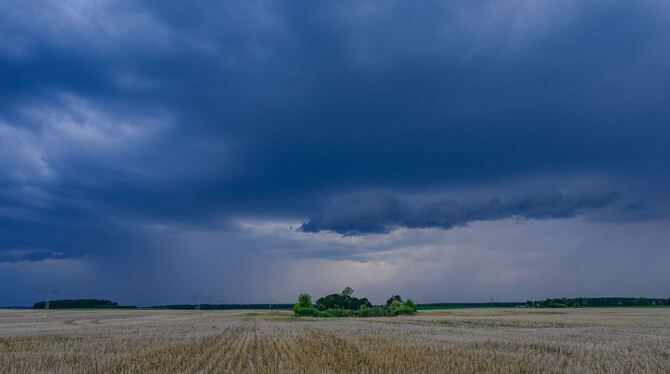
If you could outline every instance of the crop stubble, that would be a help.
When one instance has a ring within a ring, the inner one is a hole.
[[[478,309],[422,312],[410,317],[353,319],[328,319],[294,318],[289,313],[245,312],[129,310],[92,311],[0,311],[0,371],[5,372],[369,372],[393,371],[398,372],[572,372],[670,373],[670,308],[613,309],[538,310],[534,309]]]

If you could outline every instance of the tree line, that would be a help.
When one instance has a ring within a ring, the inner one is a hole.
[[[61,300],[42,301],[34,303],[32,309],[77,309],[81,308],[85,309],[98,308],[137,308],[134,306],[122,306],[115,302],[103,299],[63,299]]]
[[[646,298],[642,297],[636,298],[606,297],[601,298],[550,298],[540,301],[527,301],[525,305],[529,307],[550,308],[581,307],[622,307],[645,306],[666,306],[670,305],[670,298],[666,299],[660,298]]]

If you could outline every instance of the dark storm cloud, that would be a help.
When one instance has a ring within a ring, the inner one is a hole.
[[[240,216],[275,217],[304,220],[332,197],[354,190],[376,189],[419,193],[424,189],[475,188],[500,185],[514,179],[549,175],[561,179],[596,174],[608,181],[625,180],[649,205],[666,198],[667,174],[659,172],[667,163],[670,72],[668,7],[660,2],[562,2],[495,1],[359,2],[355,1],[301,2],[230,1],[218,2],[123,1],[111,3],[83,2],[9,1],[0,6],[0,188],[3,250],[53,250],[74,255],[141,251],[137,231],[147,222],[212,227]],[[608,201],[550,193],[539,200],[504,200],[476,205],[461,201],[428,204],[418,207],[390,195],[340,207],[306,221],[304,231],[384,232],[395,226],[448,228],[476,220],[492,220],[513,216],[542,219],[574,216],[603,206]],[[554,191],[562,187],[549,184],[532,190]],[[639,191],[638,185],[656,187]]]
[[[27,261],[38,261],[73,258],[71,254],[69,257],[63,253],[50,251],[46,250],[21,250],[19,251],[6,251],[0,252],[0,263],[4,262],[13,263],[19,263]]]
[[[394,196],[387,194],[369,194],[336,200],[320,213],[301,225],[300,230],[306,232],[330,231],[345,235],[358,235],[372,233],[385,233],[397,228],[432,228],[449,229],[477,221],[501,220],[506,218],[541,219],[571,218],[607,206],[615,200],[616,193],[580,194],[566,194],[556,192],[552,193],[537,194],[509,200],[492,199],[487,202],[463,204],[456,201],[438,201],[426,203],[417,207]]]

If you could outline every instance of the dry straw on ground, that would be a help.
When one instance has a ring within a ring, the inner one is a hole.
[[[542,372],[578,373],[593,372],[632,373],[670,373],[670,308],[641,308],[637,309],[575,309],[569,310],[481,309],[423,312],[411,317],[356,319],[323,319],[295,318],[286,313],[273,313],[170,311],[0,311],[0,372],[78,372],[82,373],[111,372],[443,372],[471,373],[478,372],[515,373]]]

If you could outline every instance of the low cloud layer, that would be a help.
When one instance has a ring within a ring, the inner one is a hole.
[[[416,206],[393,195],[385,193],[371,193],[337,199],[320,213],[301,225],[299,230],[306,232],[330,231],[345,235],[359,235],[371,233],[386,233],[398,228],[432,228],[449,229],[477,221],[503,220],[507,218],[530,219],[546,219],[571,218],[607,206],[615,200],[617,193],[568,194],[554,192],[552,193],[537,194],[505,200],[494,199],[481,203],[462,203],[447,200],[431,202]]]

